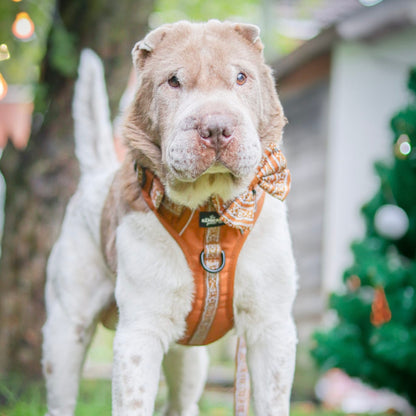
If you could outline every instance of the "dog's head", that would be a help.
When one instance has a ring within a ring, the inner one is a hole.
[[[124,134],[132,156],[142,165],[151,169],[159,176],[169,197],[175,202],[194,208],[203,203],[212,195],[217,194],[225,201],[232,199],[243,191],[251,181],[264,149],[270,142],[280,142],[285,121],[269,67],[265,65],[262,53],[263,46],[259,37],[259,29],[253,25],[211,21],[203,24],[194,24],[183,22],[163,26],[151,32],[134,47],[132,54],[138,77],[137,93],[126,118]]]

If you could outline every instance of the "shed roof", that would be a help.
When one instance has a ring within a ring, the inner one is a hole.
[[[295,70],[313,59],[331,51],[334,46],[341,40],[365,40],[370,41],[393,31],[401,30],[416,24],[416,0],[385,0],[371,7],[365,7],[356,0],[339,0],[333,1],[327,0],[324,5],[316,10],[315,17],[323,28],[319,34],[306,42],[289,54],[276,60],[272,65],[279,78],[283,78]]]

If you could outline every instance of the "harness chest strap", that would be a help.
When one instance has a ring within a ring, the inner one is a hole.
[[[174,204],[163,196],[163,188],[158,179],[148,170],[144,170],[143,177],[142,195],[150,208],[164,227],[170,234],[181,248],[193,275],[195,286],[194,298],[191,311],[186,319],[187,327],[184,337],[177,342],[186,345],[205,345],[213,342],[225,335],[234,326],[233,307],[234,275],[238,256],[250,230],[241,231],[222,223],[207,227],[200,227],[200,212],[206,212],[215,217],[214,206],[209,203],[205,206],[193,211],[185,207]],[[264,199],[264,192],[257,200],[257,208],[255,214],[256,221],[262,209]]]

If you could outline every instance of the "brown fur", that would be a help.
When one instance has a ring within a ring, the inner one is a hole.
[[[101,218],[101,245],[107,264],[112,272],[115,274],[117,269],[116,236],[116,230],[123,216],[132,211],[145,212],[149,209],[141,195],[141,190],[134,167],[134,163],[128,154],[123,164],[115,176],[104,205]]]
[[[108,266],[112,272],[115,280],[117,267],[116,232],[122,218],[130,212],[134,211],[139,212],[145,212],[150,210],[141,195],[141,190],[140,186],[131,156],[128,154],[121,168],[116,173],[105,202],[102,213],[100,226],[101,248]],[[114,299],[101,313],[100,320],[105,327],[109,329],[115,329],[118,319],[118,308]]]

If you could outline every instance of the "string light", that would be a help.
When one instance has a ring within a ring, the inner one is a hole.
[[[406,134],[401,134],[398,139],[394,147],[394,151],[397,158],[402,159],[406,159],[409,154],[411,153],[412,149],[411,142],[409,136]]]
[[[12,31],[15,37],[21,40],[29,40],[33,36],[35,28],[34,24],[27,12],[21,12],[16,15],[15,21],[12,26]]]
[[[409,142],[402,142],[400,146],[400,151],[402,154],[407,156],[410,152],[411,150],[411,146]]]
[[[0,74],[0,100],[2,100],[7,94],[7,90],[8,88],[7,83],[3,77],[1,73]]]
[[[10,58],[10,54],[8,48],[6,44],[1,44],[0,47],[0,61],[6,60]]]

